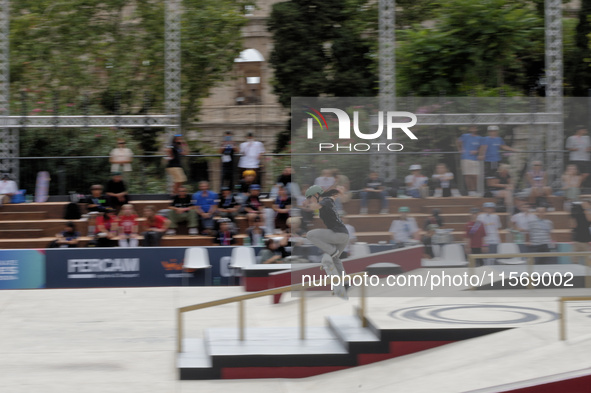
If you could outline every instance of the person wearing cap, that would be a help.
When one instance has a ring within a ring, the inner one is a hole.
[[[257,183],[250,186],[250,190],[246,199],[243,204],[243,209],[246,213],[250,227],[254,224],[254,220],[258,217],[262,222],[264,219],[264,207],[260,199],[260,191],[261,187]]]
[[[487,252],[492,254],[497,253],[498,245],[501,239],[500,238],[499,229],[502,227],[500,219],[496,212],[496,204],[493,202],[486,202],[483,204],[484,212],[478,215],[477,220],[483,224],[486,235],[484,239],[484,243],[487,248]],[[490,264],[494,264],[494,259],[488,261]]]
[[[215,213],[216,215],[217,206],[216,202],[218,198],[217,194],[209,189],[209,182],[205,181],[202,181],[198,183],[199,190],[193,194],[192,200],[199,219],[199,232],[206,235],[212,235],[215,224],[214,219]]]
[[[554,243],[552,238],[553,222],[545,218],[546,211],[546,207],[536,207],[535,218],[528,223],[529,245],[529,252],[536,253],[545,252],[549,252],[550,248],[554,248]],[[535,257],[535,264],[551,264],[555,263],[555,257]]]
[[[368,199],[380,199],[380,203],[381,209],[380,214],[388,214],[388,202],[386,197],[387,193],[384,186],[383,180],[379,178],[378,172],[371,172],[368,177],[366,181],[365,186],[360,193],[361,199],[361,203],[360,214],[367,214],[368,210],[367,207]]]
[[[478,135],[478,128],[475,126],[470,126],[468,132],[464,134],[456,140],[456,145],[461,154],[461,166],[464,177],[466,187],[468,192],[468,196],[477,196],[478,177],[480,173],[480,164],[478,158],[479,153],[482,142],[482,137]]]
[[[235,244],[234,234],[232,230],[232,223],[230,219],[226,218],[222,218],[218,220],[219,230],[214,241],[216,243],[222,246],[229,246]]]
[[[238,165],[240,172],[250,169],[256,171],[256,183],[261,184],[261,179],[260,172],[262,155],[266,152],[263,143],[255,140],[252,133],[248,133],[246,141],[240,144],[239,152],[241,155]]]
[[[179,222],[187,222],[187,224],[189,235],[198,235],[198,219],[196,210],[194,209],[192,197],[187,192],[187,188],[182,184],[178,189],[178,194],[175,195],[169,207],[170,211],[168,215],[170,222],[169,228],[166,233],[168,235],[175,235]]]
[[[126,141],[121,138],[117,138],[117,147],[111,150],[110,155],[109,161],[111,164],[111,173],[118,172],[122,172],[125,181],[128,185],[130,181],[130,176],[132,169],[131,163],[133,159],[133,153],[130,149],[126,147]]]
[[[588,134],[587,127],[583,125],[579,125],[575,127],[575,134],[567,138],[565,146],[569,153],[569,163],[577,166],[579,174],[581,175],[581,184],[583,184],[591,171],[591,139]]]
[[[96,212],[101,213],[105,211],[107,207],[107,199],[103,193],[103,186],[99,184],[96,184],[91,186],[90,190],[91,194],[85,197],[87,212],[91,213],[92,212]]]
[[[235,143],[232,139],[232,131],[226,131],[223,140],[221,147],[220,145],[219,153],[221,154],[222,170],[221,185],[224,187],[228,187],[232,190],[234,186],[234,154],[238,152],[238,148]]]
[[[250,186],[254,184],[258,184],[256,182],[256,173],[254,170],[250,169],[242,172],[242,178],[239,185],[240,193],[245,197],[246,197],[250,190]]]
[[[122,206],[129,203],[129,198],[127,188],[123,181],[122,172],[114,172],[111,179],[107,182],[105,189],[105,193],[107,198],[107,202],[108,206],[112,207],[117,210]]]
[[[421,174],[422,165],[415,164],[408,167],[411,173],[405,177],[406,188],[406,192],[408,196],[415,198],[422,198],[428,196],[428,185],[427,187],[428,178]]]
[[[340,195],[340,190],[335,188],[326,191],[318,185],[312,185],[305,193],[306,200],[303,204],[308,208],[314,210],[318,209],[320,218],[326,227],[310,230],[307,234],[307,239],[323,252],[321,261],[322,267],[327,273],[334,272],[341,277],[345,272],[340,256],[349,243],[349,233],[345,225],[342,221],[335,203],[335,199]],[[343,285],[334,288],[336,294],[340,297],[345,299],[347,298],[346,291]]]
[[[482,142],[479,153],[479,160],[484,160],[484,173],[486,178],[493,177],[497,171],[501,160],[500,151],[501,150],[516,152],[520,151],[507,145],[503,139],[503,138],[498,135],[499,131],[499,127],[495,125],[492,125],[487,127],[488,135],[482,139]]]
[[[233,195],[229,187],[222,187],[220,194],[220,199],[218,204],[217,213],[219,217],[224,218],[229,218],[233,223],[240,207]]]
[[[188,180],[182,167],[181,158],[189,153],[188,145],[184,140],[181,135],[173,135],[170,145],[166,149],[167,158],[168,162],[166,170],[167,174],[172,178],[173,186],[172,191],[172,195],[176,195],[180,186]]]
[[[4,173],[0,182],[0,205],[5,204],[11,203],[12,196],[16,195],[18,193],[18,189],[17,185],[15,181],[10,179],[10,175],[8,173]]]
[[[399,218],[392,221],[389,231],[392,236],[391,244],[397,245],[397,248],[404,247],[406,243],[412,243],[417,242],[420,238],[420,231],[416,221],[414,218],[409,216],[410,210],[407,206],[403,206],[398,209],[399,214]]]
[[[483,223],[478,220],[478,216],[481,211],[477,208],[472,208],[470,211],[470,221],[466,225],[465,229],[466,247],[466,254],[482,254],[483,240],[486,235],[485,227],[484,227]],[[477,258],[477,264],[482,266],[482,260]]]

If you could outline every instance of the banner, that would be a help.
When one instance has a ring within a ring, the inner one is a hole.
[[[11,249],[9,250],[0,250],[0,289],[24,289],[45,288],[45,257],[44,250],[29,250]]]

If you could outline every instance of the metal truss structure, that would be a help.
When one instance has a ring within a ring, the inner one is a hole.
[[[141,128],[161,128],[165,127],[170,134],[179,132],[180,128],[181,88],[180,51],[181,31],[180,27],[181,17],[181,0],[166,0],[165,33],[165,91],[166,115],[116,115],[94,116],[82,115],[60,116],[10,116],[10,83],[9,74],[10,60],[9,56],[10,8],[10,0],[0,0],[0,172],[11,172],[16,180],[19,176],[19,130],[25,128],[87,128],[110,127]]]

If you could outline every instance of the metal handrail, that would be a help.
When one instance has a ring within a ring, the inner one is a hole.
[[[300,300],[299,304],[300,314],[299,318],[300,340],[305,339],[305,303],[306,299],[305,294],[306,290],[315,286],[316,281],[307,285],[302,284],[302,283],[260,291],[242,295],[181,307],[177,309],[177,353],[182,352],[182,342],[184,334],[183,321],[183,314],[188,312],[233,303],[239,303],[238,311],[239,313],[238,323],[239,329],[239,340],[244,341],[245,337],[244,333],[245,327],[245,322],[244,301],[261,297],[279,294],[296,290],[300,290]],[[361,287],[360,306],[358,310],[358,315],[362,322],[363,327],[367,327],[367,321],[365,317],[366,305],[366,293],[363,284]],[[344,275],[351,277],[366,274],[366,271]]]
[[[566,340],[566,310],[565,303],[573,301],[591,301],[591,297],[561,297],[559,301],[559,306],[560,312],[559,310],[560,320],[560,340],[562,341]]]

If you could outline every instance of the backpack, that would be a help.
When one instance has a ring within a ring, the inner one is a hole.
[[[64,214],[64,219],[67,220],[77,220],[81,218],[81,214],[80,209],[77,203],[73,202],[69,202],[65,207]]]

